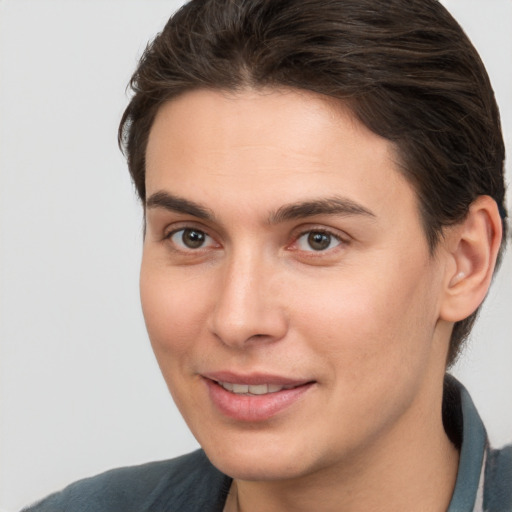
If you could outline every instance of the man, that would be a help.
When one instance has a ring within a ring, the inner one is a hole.
[[[146,225],[141,276],[142,305],[151,342],[171,394],[203,450],[176,460],[117,470],[74,484],[32,510],[152,510],[281,511],[512,510],[512,449],[489,450],[484,429],[465,389],[445,373],[458,354],[489,287],[507,232],[503,175],[504,150],[497,108],[488,78],[476,52],[452,17],[435,0],[255,1],[209,0],[190,2],[175,15],[145,53],[132,81],[134,95],[120,125],[120,137],[144,210]]]

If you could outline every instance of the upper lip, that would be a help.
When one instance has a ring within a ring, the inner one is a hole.
[[[272,384],[283,386],[299,386],[313,381],[310,379],[299,379],[265,373],[253,373],[245,374],[228,371],[216,371],[214,372],[207,372],[201,374],[203,377],[217,382],[239,384],[255,385]]]

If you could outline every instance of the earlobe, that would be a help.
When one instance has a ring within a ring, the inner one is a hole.
[[[491,282],[502,237],[502,224],[496,203],[490,196],[480,196],[471,205],[467,216],[461,223],[450,229],[449,240],[449,253],[450,263],[447,267],[445,279],[445,286],[440,316],[444,320],[454,322],[462,320],[472,314],[484,300]]]

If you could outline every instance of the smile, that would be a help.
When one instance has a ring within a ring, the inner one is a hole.
[[[316,381],[298,380],[275,376],[265,375],[238,376],[229,372],[219,372],[214,374],[203,375],[203,381],[208,389],[209,401],[222,416],[241,422],[260,422],[268,420],[291,408],[303,398],[312,389],[316,386]]]
[[[236,383],[224,382],[217,382],[221,387],[228,391],[238,395],[243,395],[247,396],[256,395],[264,395],[274,393],[276,393],[280,391],[294,388],[295,386],[288,385],[266,384],[261,384],[253,385]]]

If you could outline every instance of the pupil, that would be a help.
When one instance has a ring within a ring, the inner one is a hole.
[[[315,232],[311,232],[308,237],[308,242],[311,248],[317,251],[323,250],[329,247],[331,240],[331,236],[327,234],[323,233]]]
[[[196,248],[201,247],[205,240],[205,235],[203,232],[189,229],[185,229],[183,233],[182,238],[183,243],[189,248]]]

